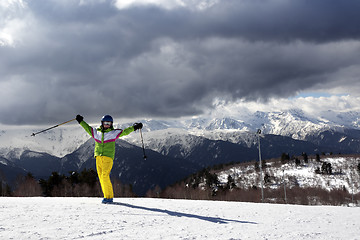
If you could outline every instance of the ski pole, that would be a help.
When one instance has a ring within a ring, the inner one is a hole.
[[[75,118],[73,119],[72,119],[68,121],[62,123],[46,129],[35,133],[31,133],[33,134],[30,136],[34,136],[38,134],[46,131],[60,126],[75,120],[77,119]]]
[[[148,159],[147,158],[145,154],[145,151],[143,138],[141,129],[139,129],[142,143],[143,155],[144,160]]]

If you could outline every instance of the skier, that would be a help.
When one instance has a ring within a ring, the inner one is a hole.
[[[112,203],[114,195],[112,185],[110,179],[110,173],[113,165],[113,161],[115,156],[115,140],[120,137],[130,134],[132,132],[142,128],[144,124],[140,123],[137,123],[123,130],[121,129],[113,129],[113,119],[110,115],[106,115],[102,117],[101,121],[101,125],[99,128],[91,127],[83,120],[83,116],[77,114],[76,120],[95,141],[94,155],[96,159],[96,166],[99,179],[100,183],[104,196],[102,203]]]

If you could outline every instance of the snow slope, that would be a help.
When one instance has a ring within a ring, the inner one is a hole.
[[[296,167],[295,160],[290,163],[283,164],[271,162],[267,162],[267,167],[263,171],[263,175],[268,174],[271,178],[270,183],[264,185],[264,188],[269,188],[276,189],[283,188],[284,180],[286,185],[286,186],[291,188],[297,186],[301,188],[319,188],[329,191],[346,189],[350,193],[358,194],[360,191],[360,174],[356,169],[356,167],[359,162],[356,157],[348,156],[343,156],[339,157],[333,156],[322,156],[321,160],[322,162],[318,162],[314,159],[309,159],[309,162],[305,164],[302,159],[300,165]],[[222,171],[216,173],[221,184],[226,185],[229,174],[234,180],[238,187],[248,189],[255,185],[256,186],[261,186],[259,174],[255,169],[255,164],[246,164],[233,167],[229,169]],[[317,168],[321,169],[323,162],[329,163],[331,164],[333,174],[316,174],[315,171]]]
[[[347,239],[360,239],[360,225],[358,221],[360,214],[360,208],[350,207],[316,206],[302,206],[232,202],[181,200],[138,198],[117,198],[114,205],[104,205],[100,203],[101,199],[97,198],[44,198],[40,197],[28,198],[14,198],[0,197],[0,239],[278,239]]]

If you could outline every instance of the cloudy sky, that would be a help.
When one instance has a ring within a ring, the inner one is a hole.
[[[110,114],[117,118],[174,118],[199,115],[211,112],[221,112],[221,107],[231,107],[247,106],[254,110],[276,110],[281,107],[290,108],[295,106],[312,109],[335,107],[340,110],[359,110],[360,100],[360,27],[359,0],[297,0],[61,0],[0,0],[0,123],[29,125],[36,124],[54,124],[68,120],[80,113],[91,122],[106,114]]]

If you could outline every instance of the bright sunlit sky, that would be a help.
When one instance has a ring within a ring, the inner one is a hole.
[[[360,20],[360,0],[320,0],[314,1],[270,0],[71,0],[0,0],[0,124],[34,125],[59,123],[71,119],[80,114],[90,121],[97,121],[103,114],[109,114],[117,118],[173,118],[231,113],[231,109],[246,109],[250,111],[276,111],[284,109],[299,108],[309,112],[315,112],[319,109],[332,109],[340,111],[359,111],[360,35],[358,24]]]

